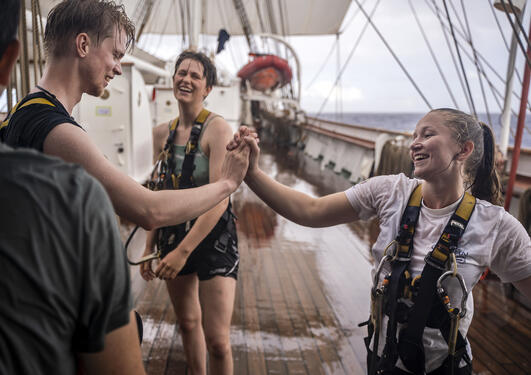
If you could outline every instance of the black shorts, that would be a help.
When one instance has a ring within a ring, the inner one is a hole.
[[[200,281],[208,280],[216,276],[231,277],[237,280],[237,276],[239,265],[239,255],[237,247],[237,239],[233,233],[227,246],[220,246],[216,243],[202,244],[192,252],[184,266],[178,275],[188,275],[196,272]]]

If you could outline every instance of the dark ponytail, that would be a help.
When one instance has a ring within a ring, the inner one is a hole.
[[[473,183],[471,187],[471,193],[476,197],[491,202],[492,204],[501,205],[502,201],[501,192],[501,185],[499,177],[495,167],[495,143],[493,134],[491,128],[486,124],[482,122],[479,122],[483,132],[483,156],[477,168]]]

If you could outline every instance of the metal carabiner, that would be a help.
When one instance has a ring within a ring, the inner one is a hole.
[[[131,261],[128,257],[128,263],[131,265],[139,265],[148,261],[155,259],[159,259],[161,256],[161,252],[158,250],[157,250],[152,253],[143,257],[136,261]]]
[[[467,311],[466,307],[466,303],[468,298],[468,291],[464,280],[461,274],[457,273],[457,266],[454,253],[452,253],[452,259],[454,266],[454,270],[449,270],[445,272],[438,278],[437,283],[437,290],[440,295],[446,294],[442,285],[442,283],[446,278],[451,276],[457,278],[460,284],[462,292],[461,303],[461,308],[459,314],[460,319],[465,316]],[[445,305],[449,305],[449,299],[447,303],[443,301]]]
[[[132,261],[129,257],[128,252],[128,248],[131,241],[135,234],[139,228],[138,224],[132,231],[128,237],[124,246],[124,249],[128,263],[131,265],[139,265],[146,262],[154,259],[158,259],[162,256],[160,250],[157,250],[150,254],[143,257],[136,261]]]
[[[390,262],[396,258],[397,251],[394,252],[396,253],[392,256],[387,254],[388,249],[394,244],[398,244],[396,240],[392,240],[387,246],[384,251],[384,255],[380,261],[373,278],[373,286],[371,290],[372,294],[375,295],[377,288],[378,290],[379,278],[382,269],[385,262]]]

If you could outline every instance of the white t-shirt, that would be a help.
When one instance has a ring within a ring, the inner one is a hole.
[[[465,338],[473,316],[473,300],[471,290],[487,267],[493,270],[503,282],[515,282],[531,276],[531,240],[521,224],[501,207],[495,206],[488,202],[478,199],[466,229],[455,252],[458,265],[458,271],[463,277],[469,293],[467,304],[467,313],[460,323],[459,330]],[[373,255],[378,263],[383,256],[384,249],[397,235],[402,215],[407,205],[411,193],[421,180],[408,178],[405,174],[374,177],[354,186],[345,191],[346,196],[360,219],[368,219],[376,215],[380,220],[380,234],[372,249]],[[425,263],[424,259],[427,253],[433,249],[460,200],[442,209],[431,209],[422,204],[419,219],[415,228],[413,256],[408,269],[414,276],[421,273]],[[448,347],[439,330],[425,327],[423,341],[426,358],[426,372],[432,371],[441,366],[448,353]],[[447,278],[443,283],[453,306],[460,307],[461,289],[456,278]],[[384,318],[380,334],[379,356],[382,354],[387,326],[387,317]],[[390,271],[390,265],[386,263],[380,275],[380,282]],[[405,369],[399,359],[397,366]],[[469,343],[466,349],[471,356]],[[373,277],[376,270],[376,264],[372,271]]]

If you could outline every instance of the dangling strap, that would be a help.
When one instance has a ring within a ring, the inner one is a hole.
[[[397,323],[396,314],[397,306],[397,302],[403,281],[405,279],[404,274],[410,262],[413,249],[413,238],[415,227],[419,217],[422,197],[422,188],[420,183],[411,194],[406,208],[402,216],[399,232],[396,240],[398,244],[395,256],[396,259],[391,263],[391,275],[389,281],[387,303],[385,307],[385,312],[389,317],[386,335],[386,341],[381,359],[378,365],[378,369],[392,371],[398,358],[397,341],[396,337]],[[378,348],[373,348],[373,352],[377,353]]]
[[[415,374],[423,374],[425,361],[422,340],[423,332],[434,303],[438,303],[436,292],[436,284],[438,279],[447,266],[447,262],[450,256],[457,248],[458,243],[465,230],[474,209],[476,200],[472,195],[465,193],[458,207],[450,219],[434,249],[425,258],[426,263],[422,271],[419,291],[409,315],[407,327],[402,330],[399,340],[399,355],[407,369]]]

